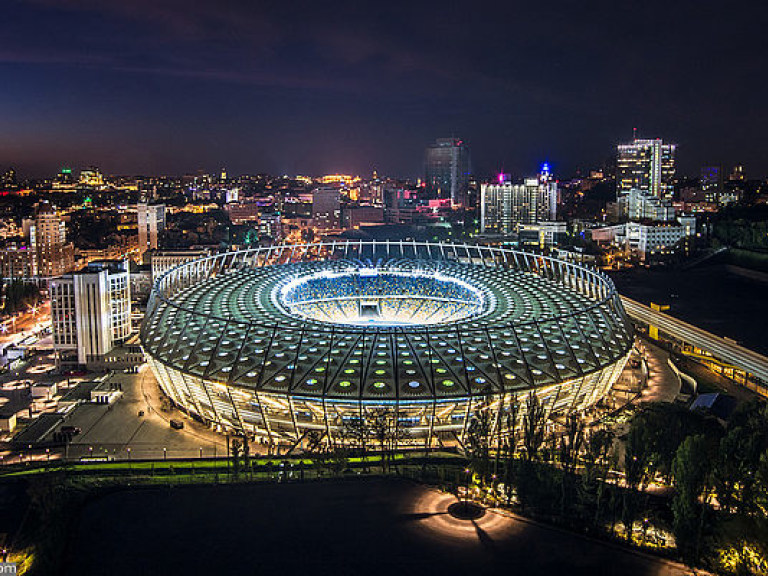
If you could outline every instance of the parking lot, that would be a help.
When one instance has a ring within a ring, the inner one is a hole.
[[[160,399],[160,393],[153,375],[144,365],[139,372],[134,374],[115,373],[105,382],[123,390],[121,397],[110,405],[87,403],[77,406],[62,425],[72,426],[81,430],[73,438],[66,451],[67,458],[92,457],[122,459],[179,458],[220,456],[226,454],[226,439],[221,436],[175,411],[164,411]],[[170,419],[177,419],[184,422],[184,428],[179,431],[170,426]]]

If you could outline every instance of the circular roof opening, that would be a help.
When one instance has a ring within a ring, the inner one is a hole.
[[[487,311],[486,299],[482,291],[463,280],[446,276],[434,271],[421,272],[374,268],[357,268],[344,271],[327,271],[297,277],[281,285],[274,301],[287,313],[293,316],[328,323],[359,326],[433,325],[459,321],[480,315]]]

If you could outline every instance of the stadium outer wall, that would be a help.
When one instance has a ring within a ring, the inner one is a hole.
[[[509,249],[461,244],[355,241],[261,248],[221,254],[184,264],[165,273],[154,284],[141,332],[142,346],[162,390],[178,408],[222,432],[252,435],[263,442],[288,448],[312,442],[377,445],[386,436],[388,445],[430,448],[464,443],[471,423],[480,411],[486,411],[494,443],[504,440],[510,407],[517,403],[519,416],[535,393],[551,421],[591,407],[608,392],[622,371],[633,342],[632,328],[611,280],[597,270],[552,258]],[[505,271],[580,298],[586,305],[519,323],[495,324],[492,314],[478,322],[435,326],[387,327],[383,328],[351,327],[304,321],[286,323],[227,315],[184,298],[199,285],[208,295],[242,274],[274,270],[285,276],[306,263],[413,261],[425,266],[452,267],[490,274]],[[344,361],[333,357],[340,351],[333,346],[347,346],[342,355],[353,360],[356,353],[367,363],[346,390],[332,379],[343,373]],[[422,392],[407,389],[404,361],[408,349],[421,368]],[[376,347],[384,350],[388,382],[372,382]],[[290,363],[280,365],[281,351],[287,351]],[[321,379],[306,377],[322,367]],[[311,379],[320,384],[316,390],[308,388]],[[471,379],[480,369],[486,377]]]

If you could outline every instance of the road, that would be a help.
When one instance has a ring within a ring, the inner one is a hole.
[[[660,330],[696,347],[709,352],[719,359],[753,375],[762,381],[768,383],[768,357],[764,356],[746,348],[733,341],[718,336],[664,313],[653,310],[649,307],[628,298],[622,296],[622,303],[629,316],[645,324],[657,326]]]

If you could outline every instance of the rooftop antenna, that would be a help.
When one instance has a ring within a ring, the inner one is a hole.
[[[633,129],[633,140],[636,140],[637,138],[637,129],[635,126]]]

